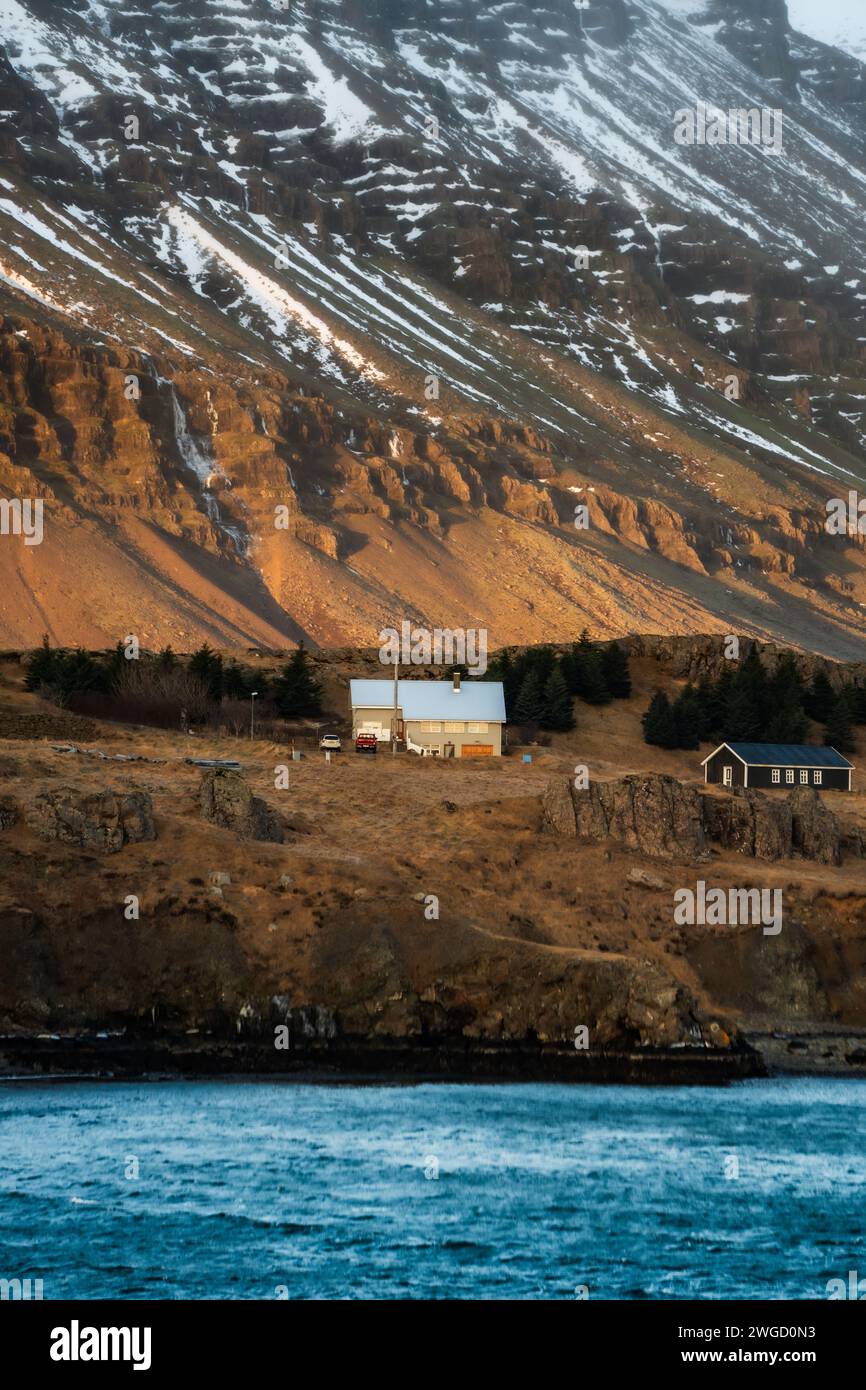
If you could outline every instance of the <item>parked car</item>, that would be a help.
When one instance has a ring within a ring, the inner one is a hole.
[[[332,733],[326,733],[321,737],[319,745],[321,750],[334,751],[341,751],[342,744],[339,735]]]
[[[369,753],[376,754],[377,750],[378,740],[376,735],[372,733],[359,733],[356,738],[355,743],[355,749],[357,753]]]

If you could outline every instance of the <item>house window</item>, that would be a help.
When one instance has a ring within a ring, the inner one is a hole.
[[[794,780],[794,769],[786,769],[786,783],[793,784]]]
[[[814,774],[814,783],[817,787],[817,785],[822,785],[822,772],[817,770],[816,770]]]
[[[808,784],[809,780],[809,775],[807,769],[800,770],[800,784]]]
[[[475,734],[484,733],[488,733],[488,726],[487,722],[470,722],[467,726],[467,732]]]
[[[420,727],[421,733],[442,733],[442,726],[441,721],[421,721]]]
[[[464,730],[464,721],[446,721],[444,727],[446,733],[462,733]]]
[[[780,783],[781,777],[781,773],[779,768],[772,769],[771,777],[772,783],[776,784]]]

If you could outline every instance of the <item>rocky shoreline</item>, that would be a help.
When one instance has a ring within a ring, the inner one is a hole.
[[[584,1053],[560,1044],[520,1041],[494,1043],[462,1040],[348,1039],[309,1042],[281,1052],[260,1039],[156,1035],[15,1035],[0,1037],[0,1080],[87,1079],[98,1081],[205,1079],[288,1080],[321,1084],[419,1084],[425,1082],[471,1082],[669,1085],[728,1085],[735,1081],[780,1075],[866,1078],[866,1032],[848,1029],[746,1032],[735,1046],[724,1051],[700,1046],[609,1048]]]
[[[314,1044],[282,1052],[262,1042],[213,1038],[58,1036],[20,1035],[0,1039],[0,1079],[79,1079],[108,1080],[206,1078],[286,1079],[317,1082],[369,1082],[418,1083],[426,1081],[475,1082],[489,1081],[667,1085],[726,1085],[734,1081],[768,1075],[761,1052],[748,1046],[722,1051],[699,1047],[666,1049],[640,1048],[581,1053],[563,1046],[537,1043],[483,1044],[454,1040],[426,1042],[342,1040],[331,1044]]]

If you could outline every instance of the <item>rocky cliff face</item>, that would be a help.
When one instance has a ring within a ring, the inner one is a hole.
[[[584,790],[560,779],[553,780],[544,791],[543,810],[545,824],[554,834],[601,842],[613,842],[649,857],[699,862],[707,858],[710,842],[749,857],[772,861],[799,856],[823,864],[841,864],[843,843],[854,857],[861,856],[860,832],[826,806],[816,788],[798,787],[782,799],[740,787],[725,795],[700,792],[665,774],[627,776],[610,782],[593,782]]]
[[[288,10],[266,0],[201,0],[140,15],[114,0],[81,0],[69,6],[14,0],[0,58],[0,493],[45,503],[45,540],[32,548],[13,535],[0,544],[0,640],[111,642],[131,628],[149,642],[368,642],[397,613],[455,626],[486,624],[494,642],[573,636],[585,622],[602,632],[740,630],[851,658],[862,653],[863,537],[825,533],[826,501],[861,485],[864,438],[862,216],[866,141],[864,70],[854,59],[792,33],[782,0],[608,3],[585,12],[562,0],[542,6],[297,0]],[[785,108],[784,151],[676,143],[673,115],[697,95],[712,106]]]

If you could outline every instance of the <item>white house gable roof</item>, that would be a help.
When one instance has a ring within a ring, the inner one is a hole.
[[[506,719],[503,684],[499,682],[463,681],[459,693],[454,692],[452,681],[398,680],[398,703],[405,720],[466,720],[504,723]],[[351,703],[353,710],[367,708],[394,708],[394,680],[382,679],[378,680],[350,680]]]

